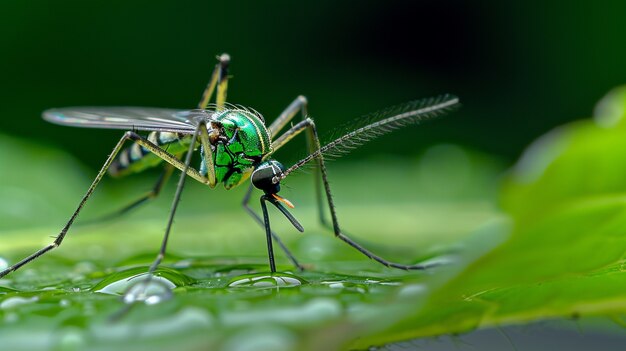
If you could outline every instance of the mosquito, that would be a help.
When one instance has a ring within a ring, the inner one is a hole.
[[[122,176],[158,166],[163,166],[163,172],[151,191],[114,214],[120,215],[156,197],[175,169],[181,171],[159,252],[149,268],[148,275],[152,275],[164,258],[173,222],[187,176],[212,188],[221,183],[228,190],[251,180],[241,205],[265,231],[270,271],[276,273],[273,243],[277,243],[295,267],[304,268],[271,228],[267,204],[275,206],[298,231],[303,232],[304,228],[287,208],[295,208],[290,201],[279,195],[281,181],[310,161],[316,165],[315,182],[319,216],[322,224],[331,229],[336,237],[369,258],[385,266],[407,270],[424,270],[435,264],[402,264],[389,261],[375,254],[344,234],[339,224],[329,183],[324,156],[343,154],[365,142],[396,129],[439,116],[459,106],[458,97],[447,95],[411,102],[381,111],[357,122],[349,132],[322,146],[314,121],[307,113],[308,102],[304,96],[299,96],[267,127],[262,115],[253,109],[226,103],[230,55],[224,53],[218,57],[218,61],[196,109],[184,110],[136,107],[75,107],[52,109],[43,112],[45,121],[68,126],[127,130],[108,157],[66,224],[51,243],[0,272],[0,278],[22,267],[61,245],[85,204],[107,172],[113,176]],[[302,132],[306,134],[308,155],[288,168],[272,158],[273,154]],[[262,215],[258,215],[249,205],[254,188],[263,191],[259,199]],[[191,165],[192,156],[199,151],[201,160],[199,167],[195,168]],[[328,208],[331,223],[325,219],[324,202]],[[295,124],[290,123],[299,112],[302,119]],[[215,91],[215,102],[209,105]],[[147,132],[147,136],[139,135],[140,131]],[[126,142],[131,142],[130,147],[124,148]],[[283,134],[278,133],[290,124]]]

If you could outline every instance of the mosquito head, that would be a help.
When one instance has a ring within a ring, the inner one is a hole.
[[[257,188],[264,191],[267,194],[277,194],[280,190],[280,177],[285,170],[284,166],[276,160],[268,160],[258,165],[251,175],[252,184]]]

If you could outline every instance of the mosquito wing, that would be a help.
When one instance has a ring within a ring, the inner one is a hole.
[[[324,145],[319,149],[296,163],[285,171],[281,177],[282,180],[290,173],[301,167],[310,161],[322,155],[327,156],[338,156],[348,152],[368,141],[399,128],[411,124],[418,124],[423,121],[437,117],[451,111],[459,106],[459,99],[455,96],[447,94],[438,97],[418,100],[389,108],[369,115],[354,122],[354,129]]]
[[[80,127],[112,129],[177,132],[186,133],[193,133],[197,124],[197,117],[209,113],[202,110],[181,110],[157,108],[137,107],[69,107],[46,110],[43,114],[43,118],[47,121],[56,124]]]

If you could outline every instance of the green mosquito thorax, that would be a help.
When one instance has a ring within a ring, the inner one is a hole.
[[[240,184],[246,180],[264,156],[271,152],[270,136],[259,114],[244,109],[226,110],[215,112],[207,126],[210,131],[213,152],[216,181],[223,184],[227,190]],[[204,150],[202,154],[203,159],[199,172],[204,175],[208,173]]]

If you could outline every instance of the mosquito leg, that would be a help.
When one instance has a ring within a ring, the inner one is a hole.
[[[120,140],[113,149],[113,150],[96,176],[94,180],[81,200],[78,206],[68,221],[57,236],[52,243],[44,247],[11,266],[0,272],[0,278],[1,278],[27,264],[50,251],[60,246],[66,236],[68,231],[78,216],[83,207],[99,183],[109,167],[121,149],[125,141],[129,139],[129,133],[126,133]]]
[[[174,155],[171,154],[145,138],[133,132],[127,132],[128,138],[132,140],[144,148],[148,150],[166,162],[185,173],[192,178],[199,182],[213,187],[215,185],[210,183],[210,179],[201,174],[198,170],[188,166]],[[193,144],[190,144],[190,150],[194,150]],[[201,126],[197,129],[202,130]]]
[[[210,136],[207,129],[205,123],[201,123],[199,127],[200,129],[199,139],[203,149],[204,154],[203,161],[206,165],[207,175],[208,184],[210,188],[214,188],[217,182],[216,180],[215,169],[212,147],[210,141]]]
[[[317,158],[317,162],[319,168],[332,221],[332,229],[336,237],[340,239],[363,254],[367,257],[389,267],[407,270],[423,270],[431,267],[437,265],[436,263],[430,264],[424,264],[408,265],[391,262],[375,254],[348,237],[341,231],[337,217],[334,203],[328,180],[327,172],[323,156],[320,154]],[[307,118],[294,126],[278,138],[274,143],[280,147],[304,130],[308,130],[310,134],[313,143],[314,151],[320,149],[320,144],[318,135],[313,119]]]
[[[290,122],[294,118],[296,114],[300,111],[304,119],[307,117],[308,102],[305,96],[300,95],[276,118],[268,128],[269,131],[272,138]]]
[[[205,110],[217,86],[217,96],[216,100],[218,109],[222,109],[226,100],[227,87],[228,81],[228,67],[230,60],[230,56],[225,53],[218,57],[218,62],[214,69],[209,82],[203,93],[201,100],[198,105],[198,108]]]
[[[306,120],[308,116],[308,101],[305,96],[299,95],[268,128],[273,138],[281,130],[293,119],[300,110],[303,120]],[[318,213],[320,222],[324,225],[328,226],[324,213],[324,202],[322,196],[321,175],[316,172],[314,178],[315,193],[318,206]],[[272,147],[275,152],[303,130],[293,127],[272,142]],[[307,151],[311,153],[317,150],[314,136],[312,131],[307,131]]]
[[[163,170],[156,183],[151,190],[146,193],[136,200],[132,202],[124,207],[116,211],[100,217],[90,220],[83,221],[78,224],[82,225],[87,224],[91,224],[110,220],[122,216],[144,204],[151,200],[156,198],[160,193],[164,185],[172,175],[174,168],[171,164],[167,164]]]
[[[0,272],[0,278],[1,278],[25,265],[61,245],[68,231],[78,216],[83,207],[122,148],[123,144],[128,140],[132,140],[153,153],[158,157],[175,167],[181,170],[185,174],[204,184],[210,184],[210,181],[194,168],[190,167],[188,163],[183,163],[175,156],[162,149],[148,140],[133,132],[128,131],[124,135],[116,145],[87,191],[81,200],[77,208],[73,214],[52,243],[35,252],[13,265]],[[194,148],[191,146],[187,156],[193,152]],[[198,128],[195,134],[194,141],[200,128]],[[195,141],[191,145],[195,145]]]
[[[242,202],[242,205],[246,211],[259,225],[264,226],[264,222],[262,218],[249,206],[249,201],[251,197],[252,192],[254,188],[252,184],[251,184],[248,189],[244,198]],[[295,257],[286,246],[279,237],[274,231],[270,231],[272,237],[278,244],[285,253],[294,266],[297,267],[298,270],[303,271],[305,267],[301,266]]]
[[[203,124],[200,124],[196,129],[192,137],[190,147],[186,155],[184,166],[181,173],[171,207],[166,229],[158,255],[152,264],[149,269],[148,276],[152,275],[165,256],[166,249],[174,218],[183,190],[187,174],[190,169],[190,165],[194,150],[193,146],[195,144]]]

